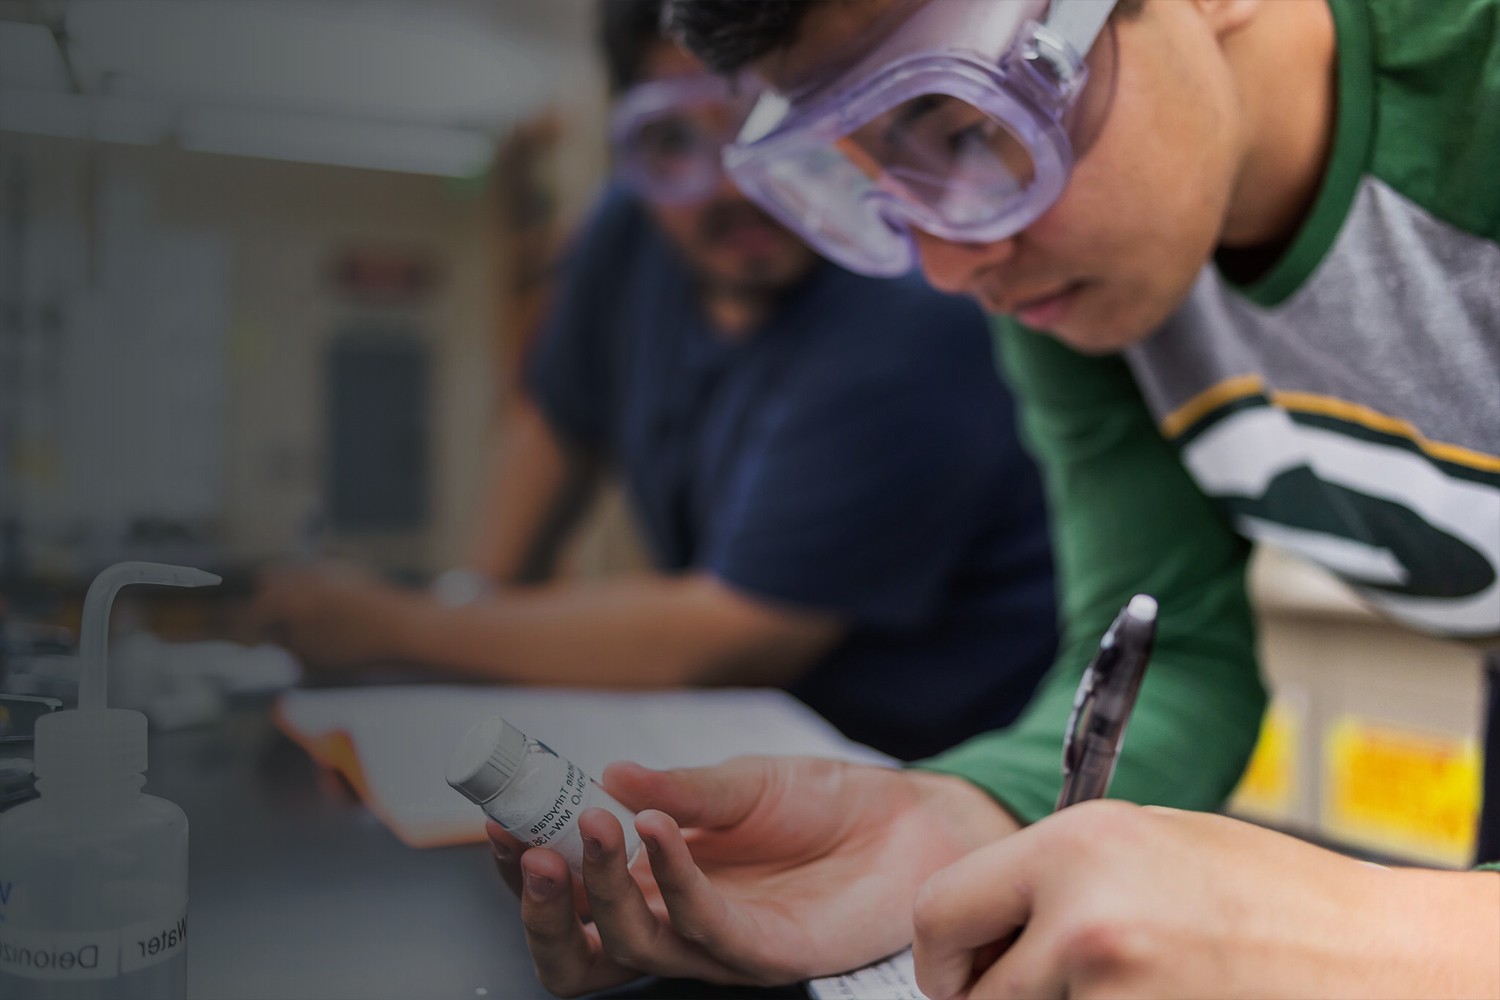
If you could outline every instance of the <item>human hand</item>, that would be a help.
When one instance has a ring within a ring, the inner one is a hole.
[[[769,985],[852,969],[899,950],[911,941],[911,909],[915,892],[927,875],[983,843],[1016,829],[1016,823],[980,790],[955,777],[805,758],[748,757],[714,767],[660,772],[621,762],[604,771],[603,785],[636,815],[649,863],[626,871],[621,825],[606,810],[587,810],[578,819],[586,843],[582,887],[575,884],[561,856],[543,848],[528,849],[492,824],[489,828],[501,874],[521,899],[523,921],[540,982],[557,995],[570,996],[605,988],[648,974]]]
[[[358,566],[346,562],[326,561],[309,565],[276,567],[261,573],[252,609],[253,618],[312,668],[338,668],[400,657],[402,623],[413,604],[425,598],[388,584]]]
[[[1343,857],[1294,838],[1225,817],[1104,801],[1067,808],[1002,841],[972,853],[930,878],[917,895],[914,952],[919,985],[932,998],[1027,997],[1443,997],[1500,996],[1500,874],[1388,869]]]

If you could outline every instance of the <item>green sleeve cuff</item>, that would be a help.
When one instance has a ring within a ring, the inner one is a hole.
[[[1061,789],[1062,729],[1052,738],[1016,738],[1014,726],[1012,730],[980,735],[937,757],[910,765],[917,769],[961,777],[985,791],[1022,824],[1029,824],[1052,812]]]
[[[1200,811],[1217,809],[1234,789],[1253,749],[1266,699],[1255,664],[1250,614],[1244,594],[1243,556],[1232,560],[1218,580],[1201,580],[1189,593],[1170,593],[1162,588],[1141,588],[1157,595],[1162,607],[1156,647],[1127,730],[1109,797]],[[1025,824],[1052,812],[1060,790],[1063,738],[1076,687],[1108,619],[1078,648],[1068,649],[1023,717],[1008,729],[980,735],[939,756],[916,764],[922,769],[961,776],[986,791]]]

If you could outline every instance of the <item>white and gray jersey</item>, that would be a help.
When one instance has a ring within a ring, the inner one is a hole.
[[[1424,631],[1456,637],[1500,636],[1500,177],[1500,4],[1493,0],[1335,2],[1340,51],[1340,118],[1329,172],[1306,225],[1273,271],[1251,289],[1232,286],[1213,266],[1205,268],[1188,301],[1158,333],[1126,355],[1151,412],[1202,490],[1225,505],[1242,533],[1291,549],[1339,574],[1389,615]]]

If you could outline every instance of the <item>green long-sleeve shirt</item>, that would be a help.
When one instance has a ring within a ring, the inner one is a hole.
[[[988,791],[1025,822],[1051,812],[1060,788],[1062,735],[1078,681],[1108,624],[1134,592],[1150,592],[1161,604],[1156,645],[1110,793],[1137,802],[1203,809],[1215,807],[1233,787],[1253,746],[1265,700],[1255,661],[1253,624],[1243,579],[1250,545],[1233,531],[1223,513],[1197,488],[1153,421],[1123,360],[1085,358],[1045,338],[1002,323],[999,336],[1004,369],[1016,389],[1024,433],[1047,473],[1065,627],[1059,659],[1036,700],[1014,726],[972,740],[920,766],[965,777]]]

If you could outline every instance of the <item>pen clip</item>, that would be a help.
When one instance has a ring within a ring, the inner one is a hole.
[[[1097,686],[1097,674],[1092,663],[1086,669],[1075,694],[1065,731],[1063,754],[1063,777],[1071,775],[1077,766],[1086,728],[1083,724],[1088,709],[1092,708]]]

